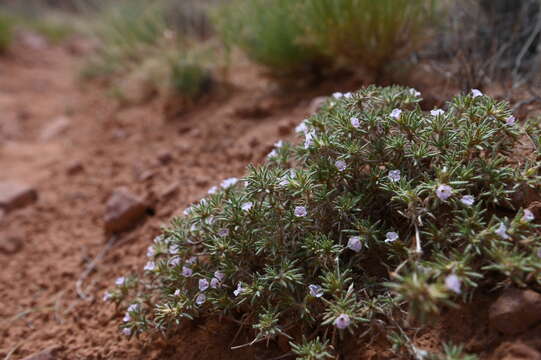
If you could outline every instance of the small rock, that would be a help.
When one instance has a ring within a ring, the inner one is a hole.
[[[33,50],[42,50],[46,48],[47,48],[48,44],[46,39],[42,36],[33,32],[24,31],[26,32],[22,32],[19,36],[19,39],[20,43],[29,48]]]
[[[290,134],[295,125],[291,120],[286,120],[279,123],[278,124],[278,135],[281,136],[286,136]]]
[[[70,175],[74,175],[84,170],[84,167],[81,161],[77,160],[69,164],[67,168],[66,169],[67,174]]]
[[[68,118],[64,116],[60,116],[52,120],[42,131],[40,137],[41,141],[48,141],[65,133],[68,129],[70,125],[70,122]]]
[[[107,202],[104,219],[105,221],[105,231],[108,233],[117,233],[127,230],[131,228],[144,218],[147,207],[143,200],[131,193],[126,188],[119,188],[114,190]]]
[[[138,180],[143,182],[148,180],[152,178],[155,174],[156,173],[152,170],[145,170],[143,171],[137,175],[137,178]]]
[[[173,161],[173,157],[171,153],[167,151],[164,151],[159,154],[158,153],[158,158],[159,162],[163,165],[166,165],[172,161]]]
[[[58,352],[63,348],[59,346],[54,346],[46,349],[40,352],[31,355],[23,359],[24,360],[54,360],[58,359]]]
[[[504,291],[502,295],[492,304],[489,310],[489,321],[492,327],[505,334],[516,334],[524,331],[541,320],[541,294],[531,290],[524,290],[511,288]]]
[[[200,187],[205,187],[209,186],[209,179],[205,177],[199,177],[201,176],[197,177],[196,177],[195,181],[197,186]]]
[[[179,183],[173,183],[165,188],[161,193],[161,198],[166,201],[170,199],[169,198],[175,195],[178,191],[179,187]]]
[[[523,343],[517,342],[519,343],[504,343],[497,348],[495,358],[502,360],[541,360],[541,355],[538,351],[531,347]]]
[[[315,98],[311,101],[311,102],[309,106],[309,113],[312,115],[316,114],[318,112],[328,99],[328,97],[324,96],[320,96]]]
[[[37,192],[35,189],[28,185],[18,183],[4,182],[0,182],[0,209],[8,212],[14,209],[24,207],[31,204],[36,201],[38,197]]]
[[[0,238],[0,254],[12,255],[18,252],[22,249],[23,245],[22,239],[13,237],[8,237],[6,238]]]

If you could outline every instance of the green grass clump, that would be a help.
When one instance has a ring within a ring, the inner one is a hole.
[[[427,36],[434,17],[434,0],[279,0],[270,3],[264,0],[237,0],[224,6],[222,11],[215,16],[218,31],[228,46],[237,46],[246,52],[250,58],[278,73],[297,72],[301,69],[310,69],[326,63],[354,68],[361,66],[379,72],[391,62],[399,60],[415,51]]]
[[[171,85],[174,92],[194,99],[197,98],[209,90],[212,85],[212,77],[209,71],[203,68],[200,64],[180,61],[175,61],[170,64],[171,68]]]
[[[115,67],[120,70],[134,63],[138,63],[148,55],[152,48],[156,46],[163,37],[167,27],[164,18],[163,8],[158,4],[149,4],[145,1],[137,0],[135,1],[120,1],[104,9],[100,14],[100,19],[95,28],[95,33],[100,43],[100,51],[99,56],[102,62],[115,64],[107,67]]]
[[[302,71],[318,61],[320,54],[302,41],[305,35],[305,30],[300,17],[303,5],[303,0],[276,0],[271,2],[264,0],[235,0],[221,7],[214,17],[217,30],[228,47],[238,46],[254,61],[268,67],[277,73],[290,73]]]
[[[12,42],[13,38],[13,25],[14,27],[13,19],[9,16],[5,14],[0,13],[0,54],[6,52],[10,46]]]
[[[264,165],[249,168],[245,179],[227,179],[209,191],[209,196],[188,208],[149,248],[144,277],[117,280],[118,287],[106,294],[106,298],[129,305],[121,329],[128,336],[154,332],[172,334],[184,323],[199,317],[228,318],[254,333],[250,345],[283,337],[290,339],[294,353],[305,359],[322,359],[337,355],[350,332],[359,336],[379,336],[382,325],[386,330],[390,347],[399,355],[427,356],[410,340],[412,320],[434,320],[441,310],[474,300],[478,294],[509,286],[527,287],[541,284],[541,240],[533,213],[512,199],[527,189],[538,191],[541,184],[537,150],[513,154],[528,138],[529,132],[515,121],[507,103],[497,101],[476,91],[453,98],[443,110],[421,111],[417,91],[395,86],[386,88],[370,87],[352,94],[334,94],[318,113],[301,123],[297,129],[304,138],[298,146],[279,142]],[[447,347],[441,358],[467,358],[459,347]]]
[[[304,7],[304,16],[308,37],[320,51],[332,58],[336,58],[350,65],[362,65],[374,71],[380,71],[391,62],[404,57],[417,50],[422,41],[428,38],[429,29],[434,17],[434,0],[307,0]]]
[[[88,60],[80,75],[85,79],[118,79],[115,91],[134,102],[149,98],[143,94],[162,94],[171,92],[194,100],[208,90],[213,77],[209,70],[213,64],[204,53],[209,52],[209,44],[199,42],[208,31],[208,25],[205,21],[204,10],[212,1],[176,3],[170,0],[162,0],[150,3],[142,0],[116,2],[102,8],[98,11],[93,29],[99,44],[97,55]]]

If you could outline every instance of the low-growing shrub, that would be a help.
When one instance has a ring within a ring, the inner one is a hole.
[[[149,248],[144,277],[117,278],[117,287],[104,295],[106,299],[129,305],[121,329],[128,336],[157,332],[173,334],[183,323],[199,317],[229,318],[255,334],[249,345],[284,337],[291,341],[293,352],[303,359],[321,359],[334,357],[348,333],[367,336],[381,333],[382,325],[397,356],[408,353],[417,357],[426,352],[415,347],[408,334],[412,322],[433,319],[442,310],[476,298],[479,293],[509,286],[533,286],[541,284],[541,244],[533,212],[516,200],[530,189],[539,190],[540,181],[536,150],[515,154],[518,146],[528,141],[528,132],[513,117],[506,102],[498,102],[477,90],[453,98],[444,109],[421,112],[419,92],[401,87],[380,88],[372,86],[352,94],[334,94],[318,113],[301,123],[297,129],[304,137],[299,146],[278,142],[267,163],[257,167],[250,166],[244,180],[227,179],[209,190],[209,196],[185,210]],[[441,358],[466,358],[460,347],[447,346]]]

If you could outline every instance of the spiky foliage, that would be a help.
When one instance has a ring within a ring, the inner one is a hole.
[[[512,117],[507,104],[477,93],[458,96],[448,103],[446,111],[422,112],[416,90],[397,87],[369,87],[353,94],[335,94],[317,114],[304,121],[297,129],[304,134],[304,142],[297,146],[279,143],[266,164],[250,168],[243,181],[225,180],[220,191],[212,190],[209,197],[192,206],[173,222],[149,249],[150,260],[136,294],[128,301],[140,304],[135,314],[121,326],[129,333],[148,331],[169,332],[183,322],[199,316],[226,316],[252,328],[255,334],[254,343],[301,333],[313,335],[294,348],[297,354],[306,358],[325,358],[347,332],[377,333],[373,327],[388,327],[390,342],[414,354],[421,353],[408,339],[406,319],[429,319],[446,306],[454,306],[475,297],[477,287],[492,289],[511,285],[522,286],[541,282],[539,252],[540,240],[532,213],[513,202],[513,197],[528,188],[538,190],[540,183],[536,152],[526,152],[518,156],[512,155],[518,145],[529,144],[526,132]],[[120,302],[125,292],[117,291],[115,297]]]

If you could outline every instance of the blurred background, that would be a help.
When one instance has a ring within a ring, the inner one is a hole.
[[[433,103],[441,102],[449,93],[472,88],[489,88],[496,94],[510,100],[516,91],[530,95],[528,101],[539,98],[532,85],[537,82],[540,63],[539,46],[539,33],[541,29],[540,2],[536,0],[339,0],[152,0],[4,0],[0,6],[0,50],[5,53],[25,36],[20,32],[33,32],[53,43],[75,38],[86,39],[85,46],[93,51],[80,70],[82,79],[113,83],[112,79],[128,79],[145,84],[141,92],[148,94],[176,92],[192,101],[210,90],[213,85],[225,82],[236,62],[248,59],[268,78],[284,88],[313,86],[325,81],[347,78],[358,84],[376,83],[380,84],[401,83],[436,90],[427,99]],[[122,88],[110,90],[122,99]]]

